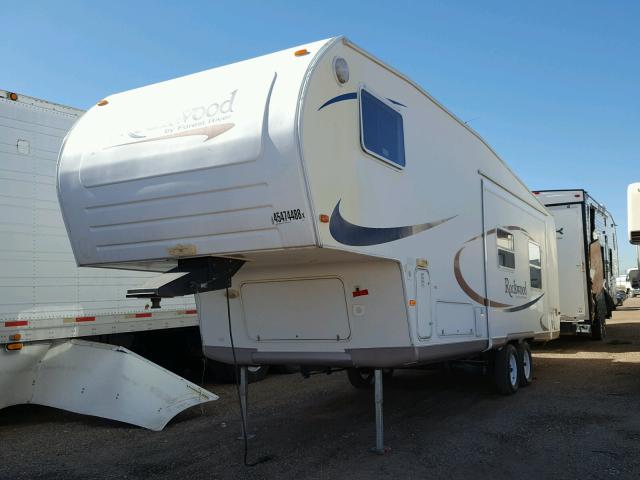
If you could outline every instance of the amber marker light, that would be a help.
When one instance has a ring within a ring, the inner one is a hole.
[[[7,344],[6,349],[10,351],[15,351],[20,350],[23,348],[23,344],[21,343],[10,343],[12,344]]]
[[[319,217],[321,223],[329,223],[330,218],[329,216],[325,214],[321,214]]]
[[[17,333],[9,336],[9,339],[12,341],[17,341],[21,340],[21,334]]]
[[[303,56],[304,56],[310,53],[307,49],[302,49],[295,51],[294,55],[298,57]]]
[[[9,92],[8,94],[8,98],[13,101],[17,101],[18,97],[18,95],[14,92]]]
[[[105,99],[102,100],[97,103],[98,106],[103,106],[108,104],[108,101]]]

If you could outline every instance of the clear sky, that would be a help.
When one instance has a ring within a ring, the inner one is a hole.
[[[640,1],[424,1],[354,2],[344,1],[173,1],[0,1],[2,28],[0,32],[0,88],[86,109],[106,95],[328,37],[343,34],[410,77],[481,134],[531,189],[583,188],[608,207],[619,225],[621,269],[635,263],[635,251],[626,240],[626,184],[640,180]]]

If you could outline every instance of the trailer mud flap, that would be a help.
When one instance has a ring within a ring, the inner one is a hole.
[[[216,400],[218,396],[122,347],[73,339],[60,342],[47,342],[27,344],[21,352],[1,352],[0,385],[0,394],[0,408],[16,404],[31,403],[54,407],[78,413],[102,417],[128,423],[157,431],[161,430],[177,414],[187,408],[205,402]]]

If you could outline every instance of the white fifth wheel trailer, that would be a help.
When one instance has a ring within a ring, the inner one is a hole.
[[[107,97],[89,110],[71,131],[60,154],[57,191],[78,265],[153,270],[164,273],[165,280],[130,291],[131,295],[157,299],[195,293],[205,353],[213,359],[242,364],[300,364],[373,369],[380,395],[381,369],[412,366],[488,353],[500,391],[510,393],[531,380],[531,358],[527,342],[557,338],[559,325],[554,219],[487,143],[410,80],[341,36]]]
[[[616,278],[618,274],[618,251],[616,225],[612,216],[605,207],[593,199],[585,190],[546,190],[534,192],[539,199],[555,217],[558,258],[558,273],[560,300],[561,333],[587,333],[597,340],[603,339],[606,334],[606,322],[615,308],[616,286]]]
[[[56,197],[56,161],[63,138],[83,111],[0,89],[0,258],[2,265],[0,272],[0,408],[21,403],[36,403],[119,420],[159,430],[177,413],[190,406],[216,398],[210,393],[122,347],[87,341],[80,338],[95,337],[112,342],[133,341],[146,337],[141,332],[197,326],[197,315],[192,297],[172,299],[163,310],[151,309],[148,301],[125,297],[126,290],[156,275],[152,273],[76,267]]]

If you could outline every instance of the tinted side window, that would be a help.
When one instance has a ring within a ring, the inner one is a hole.
[[[361,141],[364,149],[375,156],[401,167],[405,167],[405,156],[403,126],[403,119],[401,114],[366,90],[362,88],[360,101],[361,111]]]

